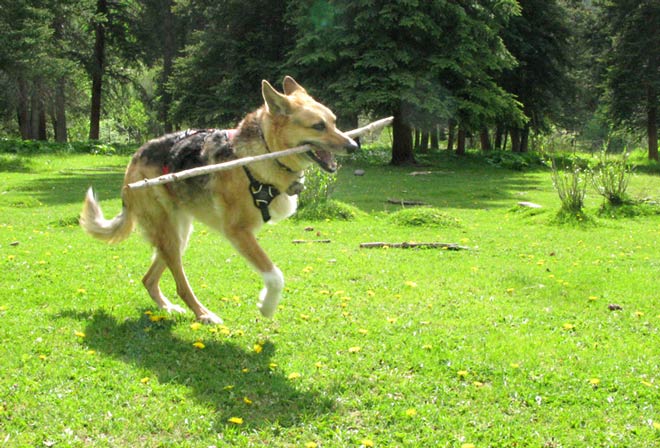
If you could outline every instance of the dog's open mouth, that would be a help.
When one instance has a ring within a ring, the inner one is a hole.
[[[306,153],[309,157],[315,161],[322,169],[328,172],[333,173],[337,170],[337,163],[333,154],[329,151],[321,149],[315,148]]]

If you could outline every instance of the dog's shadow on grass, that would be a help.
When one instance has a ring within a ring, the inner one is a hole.
[[[90,313],[70,312],[59,313],[63,317],[70,317],[86,322],[84,343],[99,354],[107,355],[146,370],[162,384],[178,384],[187,387],[195,400],[213,405],[217,412],[216,426],[228,425],[231,417],[241,417],[246,425],[256,426],[277,423],[283,426],[295,425],[304,416],[327,413],[332,411],[332,401],[313,391],[302,390],[270,361],[276,349],[272,343],[265,343],[260,353],[220,333],[212,333],[207,326],[199,330],[203,348],[193,346],[194,340],[184,339],[173,333],[176,322],[171,319],[154,322],[146,315],[134,319],[118,320],[101,309]]]

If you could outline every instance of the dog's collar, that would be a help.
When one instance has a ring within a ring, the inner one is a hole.
[[[278,166],[280,168],[288,172],[288,173],[295,174],[301,179],[302,175],[299,171],[296,171],[280,161],[279,159],[275,158],[274,160]],[[260,126],[258,128],[259,134],[263,142],[265,148],[268,153],[272,153],[265,138],[263,131]]]
[[[271,218],[271,216],[268,208],[270,204],[281,192],[274,186],[269,184],[264,184],[258,181],[247,167],[248,166],[242,166],[250,182],[249,188],[254,204],[260,211],[264,222],[268,222]]]

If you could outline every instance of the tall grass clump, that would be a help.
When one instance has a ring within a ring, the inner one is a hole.
[[[552,183],[560,198],[562,211],[571,214],[581,214],[584,206],[584,200],[586,195],[588,172],[576,164],[572,164],[563,168],[559,168],[553,159],[552,168]]]
[[[624,151],[620,158],[614,159],[608,158],[604,150],[599,157],[598,165],[592,170],[591,177],[592,184],[597,193],[605,198],[608,205],[615,206],[623,205],[626,200],[626,193],[633,171],[632,167],[628,162],[628,153]]]
[[[337,179],[335,174],[327,173],[316,167],[306,172],[305,181],[305,188],[299,195],[298,213],[294,216],[299,219],[317,220],[330,219],[351,220],[355,218],[359,213],[358,209],[342,202],[330,199],[335,187]]]

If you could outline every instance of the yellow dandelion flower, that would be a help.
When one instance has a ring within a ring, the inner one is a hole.
[[[639,311],[635,311],[635,315],[638,319],[639,318],[644,316],[644,312]]]
[[[511,362],[510,367],[514,369],[519,369],[520,367],[521,366],[517,363],[512,363]]]
[[[391,324],[396,323],[397,319],[393,317],[387,317],[387,322]]]
[[[416,409],[412,408],[408,409],[405,412],[408,417],[413,417],[417,415],[417,413]]]
[[[149,318],[151,322],[159,322],[167,319],[166,318],[165,316],[154,315],[150,315]]]
[[[598,297],[596,296],[592,296],[594,295],[588,297],[589,302],[590,301],[594,301],[598,300]]]
[[[86,337],[85,333],[78,331],[76,331],[75,334],[76,337],[84,338]]]
[[[573,324],[569,323],[565,323],[564,325],[563,323],[563,329],[567,331],[570,331],[575,329],[575,326]]]
[[[227,336],[229,336],[231,332],[230,332],[229,328],[223,325],[221,325],[218,330],[220,334]]]
[[[251,405],[253,403],[252,400],[251,400],[247,397],[243,397],[243,402],[247,405]]]
[[[228,386],[224,386],[223,389],[224,390],[230,390],[234,388],[236,386],[232,385],[226,385]]]
[[[203,349],[205,348],[205,344],[204,343],[200,341],[195,341],[197,342],[193,343],[193,346],[199,349]]]
[[[589,381],[590,385],[594,386],[595,387],[599,385],[600,383],[600,379],[598,378],[591,378]]]
[[[313,442],[310,441],[305,444],[305,448],[317,448],[317,443]]]
[[[202,324],[198,322],[195,322],[191,324],[190,327],[193,331],[196,331],[202,328]]]
[[[360,329],[358,329],[358,333],[363,334],[361,335],[365,335],[369,333],[370,332],[366,329],[362,328]]]
[[[288,377],[289,380],[293,380],[297,379],[301,377],[301,374],[297,372],[293,372],[289,374]]]
[[[78,288],[77,291],[78,294],[85,294],[86,292],[87,291],[83,288]]]
[[[301,320],[305,320],[305,321],[309,320],[310,316],[306,314],[300,314],[300,316],[299,316]]]
[[[5,311],[9,308],[8,307],[4,305],[0,305],[0,311]]]
[[[468,371],[464,370],[459,370],[457,373],[457,374],[460,378],[464,378],[467,377],[468,373]]]
[[[375,292],[371,290],[369,290],[366,292],[368,297],[372,297],[375,296]]]
[[[150,316],[154,313],[152,311],[148,310],[144,312],[144,315]]]
[[[148,377],[144,377],[140,379],[140,383],[145,384],[149,382],[150,380],[150,378]]]
[[[8,255],[7,258],[8,261],[13,261],[15,259],[15,255]]]
[[[348,350],[349,353],[357,353],[361,351],[361,347],[357,346],[352,346],[354,347],[350,347]]]
[[[46,360],[47,358],[47,356],[43,354],[41,354],[40,356],[39,354],[39,359],[42,360]]]
[[[262,344],[256,343],[253,347],[254,352],[258,354],[262,352],[263,348]]]
[[[278,366],[279,365],[273,362],[269,364],[269,369],[271,370],[275,370]]]
[[[238,425],[242,425],[244,422],[245,421],[241,418],[239,417],[232,417],[228,419],[228,422],[231,423]]]
[[[325,367],[323,363],[320,362],[316,362],[315,365],[316,368],[319,369],[323,368]]]
[[[476,448],[476,446],[474,444],[470,443],[463,443],[461,446],[461,448]]]
[[[506,291],[508,294],[512,294],[515,290],[514,288],[507,288]]]
[[[307,267],[303,268],[302,272],[305,273],[309,273],[313,271],[313,267],[309,266],[305,266]]]
[[[368,439],[363,439],[361,442],[361,446],[362,446],[366,448],[372,448],[374,447],[374,443],[372,440]]]
[[[653,428],[657,430],[660,430],[660,422],[653,422]]]
[[[89,355],[95,355],[96,353],[96,351],[94,350],[88,350],[87,353]]]
[[[406,280],[405,285],[413,288],[417,287],[417,283],[413,281],[407,281]]]
[[[425,350],[432,350],[433,346],[430,344],[426,344],[421,347]]]
[[[250,371],[250,369],[248,368],[244,368],[240,371],[243,373],[249,373]]]
[[[484,386],[484,383],[483,383],[479,381],[474,381],[473,384],[475,387],[480,388]]]

